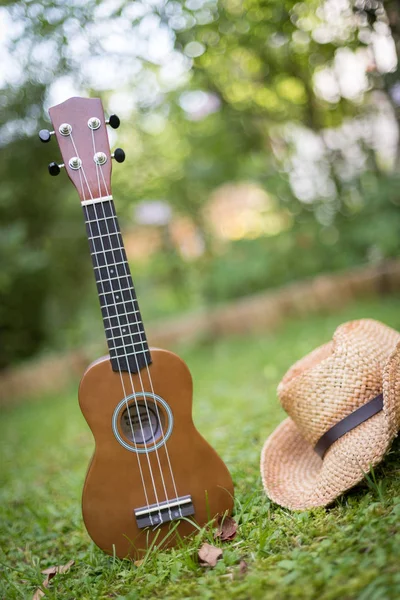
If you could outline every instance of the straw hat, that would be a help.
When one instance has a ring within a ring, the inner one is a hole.
[[[318,348],[292,366],[278,385],[279,400],[290,418],[285,419],[265,442],[261,456],[261,474],[266,493],[275,502],[285,507],[298,510],[328,505],[343,492],[358,483],[370,469],[381,461],[400,428],[400,333],[377,321],[365,319],[343,324],[336,330],[332,341]]]

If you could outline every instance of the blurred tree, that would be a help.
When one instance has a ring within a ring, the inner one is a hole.
[[[1,306],[0,319],[1,335],[0,368],[56,342],[50,332],[55,330],[54,323],[72,327],[84,296],[88,262],[79,258],[87,249],[73,191],[59,181],[49,180],[44,165],[58,156],[47,146],[41,148],[33,135],[45,123],[47,107],[58,85],[102,96],[105,107],[112,105],[116,90],[126,99],[125,119],[131,119],[118,134],[118,143],[128,151],[124,169],[115,169],[113,189],[124,205],[144,199],[161,199],[193,223],[204,244],[205,253],[190,264],[198,290],[209,301],[228,298],[324,270],[398,254],[398,187],[373,133],[374,122],[393,113],[399,123],[400,85],[396,65],[383,65],[377,42],[400,46],[399,9],[395,1],[359,0],[338,3],[333,0],[205,0],[129,2],[125,0],[65,2],[4,2],[1,11],[8,34],[8,48],[0,101],[0,141],[2,186],[0,192],[2,275],[0,279]],[[268,239],[233,242],[221,251],[208,227],[204,209],[212,190],[232,179],[256,181],[293,217],[293,230]],[[180,304],[188,267],[170,244],[151,276],[164,283],[170,278],[179,289]],[[346,63],[354,65],[345,87],[341,71]],[[354,78],[360,86],[351,92]]]
[[[81,303],[87,268],[81,257],[87,246],[81,222],[81,213],[69,200],[69,191],[49,177],[46,165],[56,157],[54,145],[42,146],[36,134],[40,128],[49,124],[44,121],[44,106],[50,85],[74,66],[68,59],[65,52],[68,37],[63,27],[67,19],[79,19],[85,24],[85,17],[79,6],[59,7],[55,2],[5,2],[2,9],[2,24],[7,32],[7,51],[3,45],[2,80],[0,96],[0,175],[2,183],[0,190],[0,216],[1,228],[0,247],[2,270],[0,278],[0,369],[60,342],[57,332],[72,327]]]
[[[49,163],[50,153],[48,149],[38,148],[40,142],[25,135],[9,142],[1,152],[0,173],[2,184],[0,188],[0,250],[2,267],[0,278],[0,369],[17,360],[27,358],[57,338],[54,334],[60,327],[66,329],[73,321],[81,300],[78,290],[84,285],[84,277],[87,270],[80,256],[87,251],[85,237],[79,231],[80,211],[68,201],[67,194],[49,178],[46,166],[46,156]],[[38,152],[42,150],[39,164]]]

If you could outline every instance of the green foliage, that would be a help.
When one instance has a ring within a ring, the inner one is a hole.
[[[44,578],[40,571],[52,565],[64,564],[72,559],[76,561],[70,572],[55,578],[46,594],[50,598],[106,599],[133,600],[141,598],[193,598],[274,599],[289,598],[333,600],[339,598],[368,600],[399,597],[400,580],[398,576],[399,518],[400,514],[399,443],[395,443],[388,457],[362,484],[342,497],[330,508],[295,513],[276,506],[265,497],[259,477],[259,455],[263,442],[285,416],[276,399],[276,386],[290,364],[317,346],[328,341],[337,325],[349,319],[368,317],[379,319],[400,330],[399,297],[395,296],[355,303],[338,314],[314,316],[289,322],[278,331],[261,335],[220,340],[212,344],[177,349],[190,368],[194,381],[194,416],[196,425],[225,460],[233,475],[236,497],[235,518],[239,524],[238,535],[232,544],[222,544],[224,555],[214,570],[207,570],[197,564],[196,553],[202,541],[212,541],[211,532],[202,531],[179,547],[165,552],[154,551],[141,566],[107,556],[94,546],[86,534],[81,516],[80,498],[87,465],[93,448],[93,438],[79,410],[76,398],[76,383],[69,394],[26,403],[3,413],[0,423],[1,472],[0,477],[0,596],[11,600],[31,597]],[[248,563],[248,572],[242,577],[239,572],[239,563],[243,558]]]
[[[253,240],[243,240],[232,243],[224,253],[213,260],[205,277],[205,289],[209,300],[225,300],[250,294],[323,272],[332,271],[348,267],[360,261],[360,257],[351,256],[333,251],[332,246],[324,243],[319,235],[319,229],[316,224],[311,222],[280,234],[273,238],[260,238]]]
[[[258,292],[270,287],[279,286],[292,281],[313,276],[322,272],[333,272],[371,261],[377,262],[400,255],[400,242],[398,234],[400,226],[400,202],[399,181],[397,177],[376,177],[367,173],[360,178],[360,190],[350,190],[341,197],[341,207],[330,226],[321,227],[310,211],[297,215],[293,227],[277,236],[235,241],[228,245],[201,269],[205,295],[209,301],[226,300]]]
[[[1,91],[0,214],[2,220],[1,261],[5,266],[0,281],[1,306],[0,319],[1,334],[0,369],[50,347],[82,342],[88,331],[79,324],[94,320],[93,285],[87,296],[85,283],[89,264],[77,202],[65,181],[48,179],[45,164],[58,156],[53,143],[40,147],[33,136],[47,118],[42,107],[49,102],[55,85],[72,84],[90,95],[102,97],[106,112],[119,90],[134,106],[118,133],[118,144],[125,148],[128,160],[114,171],[113,188],[122,222],[137,201],[159,199],[168,203],[175,217],[183,216],[190,221],[204,244],[204,256],[190,261],[182,259],[176,247],[138,267],[151,269],[144,281],[143,309],[154,317],[214,300],[228,299],[319,272],[398,255],[396,181],[371,136],[372,121],[382,107],[398,121],[399,111],[395,101],[399,70],[381,74],[372,62],[366,74],[368,85],[362,95],[352,98],[342,90],[329,101],[318,93],[316,79],[325,67],[338,77],[336,60],[342,51],[355,52],[366,50],[374,57],[373,36],[391,28],[391,39],[399,48],[399,10],[394,2],[387,3],[387,15],[381,2],[354,2],[354,11],[344,5],[337,8],[337,24],[329,21],[323,0],[233,0],[129,2],[103,3],[96,1],[71,3],[7,1],[0,15],[8,15],[7,41],[9,56],[21,70],[6,69]],[[295,220],[292,230],[273,238],[235,242],[220,250],[203,213],[212,192],[223,183],[249,181],[261,186]],[[148,52],[157,47],[157,36],[152,40],[152,30],[169,35],[174,45],[170,64]],[[307,168],[313,175],[313,192],[307,196],[293,182]],[[305,150],[296,147],[296,135],[319,145],[318,156],[311,159]],[[184,66],[180,79],[171,77],[177,56]],[[110,43],[106,32],[119,32],[121,43]],[[337,146],[329,144],[329,135],[341,139]],[[167,305],[156,308],[157,297]]]
[[[400,252],[399,241],[397,231],[400,224],[400,201],[399,180],[398,176],[386,177],[377,177],[371,173],[363,173],[359,181],[358,188],[344,191],[342,199],[342,208],[337,217],[338,229],[340,233],[339,243],[343,239],[346,252],[352,250],[359,254],[363,253],[364,259],[371,258],[376,260],[389,257],[398,257]]]
[[[7,145],[7,151],[3,150],[0,165],[0,176],[2,183],[0,190],[0,219],[1,223],[0,252],[2,267],[0,278],[0,327],[2,342],[0,346],[0,369],[11,362],[29,357],[56,339],[55,331],[59,328],[68,329],[81,300],[77,290],[84,290],[84,276],[88,272],[80,256],[87,253],[87,244],[81,224],[78,202],[69,203],[65,190],[59,190],[50,179],[45,168],[38,168],[37,158],[39,141],[24,137]],[[43,167],[49,152],[43,151]]]

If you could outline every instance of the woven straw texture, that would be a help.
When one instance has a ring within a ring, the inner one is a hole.
[[[281,404],[289,416],[266,441],[261,454],[261,474],[266,493],[276,503],[292,509],[303,509],[330,504],[342,493],[358,483],[370,469],[381,461],[400,427],[400,333],[374,320],[364,319],[343,324],[336,330],[332,341],[316,349],[291,367],[278,386],[278,393]],[[383,410],[337,440],[328,450],[322,460],[314,451],[314,446],[324,433],[352,412],[383,392]]]

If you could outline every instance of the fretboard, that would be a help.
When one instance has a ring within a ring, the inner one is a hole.
[[[128,371],[135,373],[152,362],[133,283],[112,199],[83,206],[86,227],[101,309],[112,367],[114,371]]]

